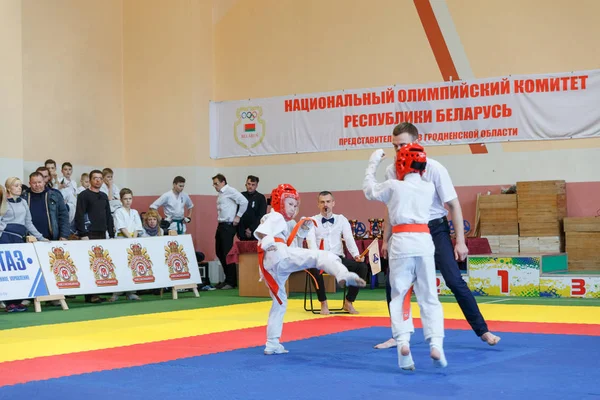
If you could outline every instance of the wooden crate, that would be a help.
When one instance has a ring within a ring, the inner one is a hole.
[[[566,249],[568,256],[568,267],[570,271],[581,271],[600,270],[600,252],[598,252],[598,247],[600,243],[600,217],[581,217],[579,218],[564,218],[564,225],[566,236]]]
[[[489,235],[481,237],[487,239],[493,254],[513,254],[518,253],[519,249],[519,239],[518,235]]]
[[[549,180],[547,181],[531,181],[517,182],[517,194],[522,195],[558,194],[566,194],[566,182],[563,180]]]
[[[560,253],[563,247],[563,240],[561,236],[553,236],[531,237],[522,237],[520,236],[518,240],[519,242],[519,253],[547,253]]]
[[[534,181],[532,182],[517,182],[517,203],[519,234],[520,237],[553,237],[562,235],[562,222],[566,215],[566,181]]]
[[[564,219],[564,232],[600,232],[600,217],[569,217]]]
[[[517,197],[515,194],[502,194],[498,195],[492,195],[480,196],[478,202],[479,212],[480,234],[485,237],[507,235],[518,235],[518,226]]]

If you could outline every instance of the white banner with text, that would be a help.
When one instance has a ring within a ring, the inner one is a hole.
[[[234,101],[210,102],[210,134],[211,158],[219,158],[391,147],[391,133],[394,126],[402,122],[412,122],[420,131],[420,141],[423,146],[516,141],[548,140],[598,137],[600,132],[600,70],[565,73],[515,76],[406,86],[396,85],[384,87]]]
[[[13,300],[21,300],[28,299],[49,294],[48,292],[33,244],[29,243],[21,244],[6,244],[0,245],[0,301]]]

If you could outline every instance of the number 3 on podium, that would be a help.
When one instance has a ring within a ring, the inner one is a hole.
[[[586,292],[585,281],[584,279],[574,278],[571,283],[571,295],[579,297],[580,296],[585,296]]]
[[[497,270],[497,274],[500,278],[500,293],[505,294],[509,294],[509,274],[508,270]]]

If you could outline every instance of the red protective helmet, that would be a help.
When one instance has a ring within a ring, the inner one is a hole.
[[[291,197],[299,201],[300,197],[296,189],[292,185],[288,184],[280,184],[272,191],[271,196],[271,206],[274,211],[278,212],[283,215],[286,220],[290,220],[293,219],[289,217],[283,212],[284,204],[284,200]]]
[[[397,151],[396,158],[396,174],[398,180],[403,180],[406,175],[410,173],[418,173],[423,176],[427,162],[426,154],[423,147],[416,143],[410,143],[403,146]]]

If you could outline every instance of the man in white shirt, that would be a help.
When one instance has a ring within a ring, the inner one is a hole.
[[[164,210],[165,219],[169,224],[168,229],[175,231],[179,234],[184,234],[186,231],[186,224],[191,222],[194,204],[192,202],[188,194],[183,191],[185,187],[186,179],[180,176],[176,176],[173,181],[173,189],[160,196],[157,200],[150,205],[150,209],[158,210],[162,206]],[[188,213],[187,218],[185,215],[185,208],[187,207]]]
[[[481,340],[492,346],[498,343],[499,337],[490,332],[473,295],[462,276],[457,261],[465,260],[468,254],[465,238],[462,211],[458,198],[447,169],[435,160],[428,158],[426,170],[423,176],[424,180],[431,182],[435,185],[435,193],[428,224],[435,247],[435,258],[436,268],[441,272],[446,284],[454,295],[462,311],[473,330]],[[418,141],[418,130],[412,123],[402,123],[393,128],[392,141],[396,152],[406,144]],[[384,232],[384,239],[381,250],[381,256],[387,258],[388,248],[388,242],[392,232],[387,217]],[[456,244],[453,249],[445,205],[449,208],[456,236]],[[395,162],[386,169],[386,179],[396,179]],[[385,342],[377,345],[376,348],[387,348],[397,346],[393,338]],[[386,279],[386,292],[389,308],[390,298],[389,279]]]
[[[308,241],[309,247],[313,249],[318,249],[323,242],[323,250],[330,251],[340,257],[343,265],[351,272],[357,273],[361,279],[366,280],[368,272],[368,268],[364,261],[364,257],[359,257],[360,253],[355,242],[350,224],[346,217],[341,214],[333,214],[333,209],[335,205],[335,200],[333,194],[328,191],[321,191],[318,196],[318,206],[320,213],[312,217],[317,223],[315,230],[316,243],[311,243],[310,235]],[[312,269],[310,272],[316,279],[318,286],[316,290],[318,298],[321,303],[321,314],[329,314],[327,299],[325,292],[324,281],[322,276],[318,270]],[[358,312],[353,305],[359,291],[358,286],[350,286],[344,304],[344,310],[352,314],[357,314]],[[353,259],[346,258],[342,241],[342,237],[351,256],[352,254]]]
[[[217,203],[218,225],[215,236],[216,254],[223,268],[225,276],[225,282],[216,285],[217,288],[225,290],[232,289],[237,286],[237,277],[236,264],[227,264],[226,259],[227,255],[232,248],[238,225],[248,206],[248,200],[236,189],[228,185],[225,176],[221,174],[218,174],[212,178],[214,187],[218,194]]]

